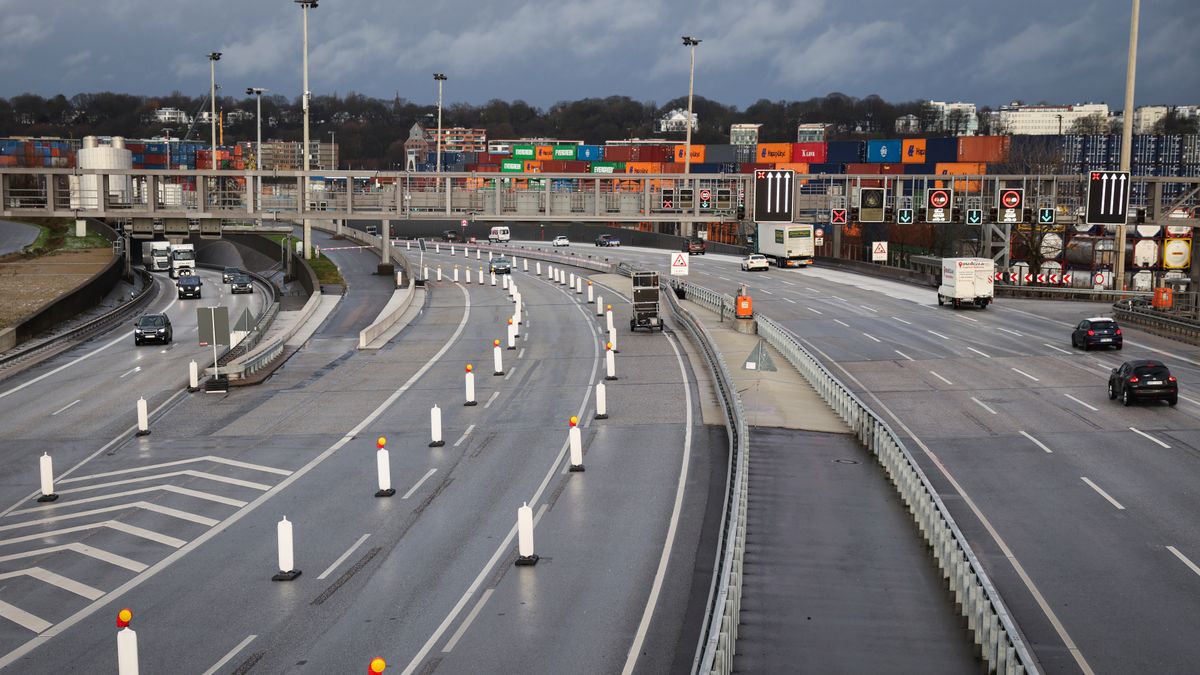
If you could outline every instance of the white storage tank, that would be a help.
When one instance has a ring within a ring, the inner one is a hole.
[[[109,170],[132,169],[132,152],[125,148],[123,137],[113,137],[110,145],[101,145],[98,138],[93,135],[83,138],[83,145],[77,153],[77,166],[81,169]],[[71,209],[99,209],[101,179],[99,175],[69,176],[71,196]],[[132,196],[132,177],[128,175],[109,175],[109,203],[130,203]]]
[[[1159,259],[1159,246],[1158,242],[1152,239],[1142,239],[1135,242],[1133,253],[1133,266],[1136,268],[1143,268],[1155,266]]]

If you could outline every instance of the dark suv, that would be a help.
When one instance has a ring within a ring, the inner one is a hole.
[[[1071,336],[1072,347],[1080,347],[1086,351],[1094,347],[1114,347],[1118,350],[1122,349],[1123,341],[1122,331],[1113,319],[1105,317],[1096,317],[1083,320],[1076,327]]]
[[[1135,360],[1126,362],[1111,371],[1108,386],[1109,399],[1120,399],[1123,404],[1127,406],[1138,400],[1166,400],[1171,407],[1178,403],[1178,384],[1176,379],[1162,362],[1151,360]]]
[[[706,252],[706,245],[703,239],[694,238],[688,240],[683,247],[683,251],[687,252],[690,255],[704,255]]]
[[[169,319],[166,314],[147,314],[142,316],[134,323],[135,329],[134,333],[135,345],[139,346],[148,341],[156,341],[165,344],[171,343],[173,339],[173,330]]]
[[[178,299],[191,298],[201,298],[201,289],[202,283],[199,276],[193,275],[181,275],[177,281]]]
[[[442,232],[442,240],[446,242],[461,242],[463,238],[457,230],[451,229],[447,229]]]

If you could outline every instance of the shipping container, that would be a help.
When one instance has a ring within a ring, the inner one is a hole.
[[[862,141],[831,141],[827,143],[827,162],[839,164],[856,163],[865,161],[866,154],[866,144]]]
[[[1193,165],[1200,164],[1200,134],[1190,134],[1182,137],[1182,149],[1181,164],[1186,165]]]
[[[904,164],[903,166],[905,175],[931,175],[936,173],[936,165],[931,163],[925,164]]]
[[[523,163],[524,172],[529,173],[541,173],[543,161],[530,161],[528,160]]]
[[[957,160],[958,144],[958,139],[953,137],[940,137],[926,139],[925,150],[925,162],[931,164],[935,164],[939,162],[953,162]]]
[[[625,172],[632,174],[654,174],[663,173],[663,164],[659,162],[634,161],[625,163]]]
[[[986,165],[982,163],[955,162],[957,163],[938,163],[935,165],[937,174],[946,175],[986,175]]]
[[[904,165],[900,163],[887,163],[879,165],[879,173],[895,175],[904,173]]]
[[[962,162],[1002,163],[1007,161],[1008,157],[1011,137],[1007,136],[965,136],[959,138],[958,154],[957,161]]]
[[[672,161],[674,156],[674,145],[655,145],[653,146],[634,146],[637,161],[663,163]]]
[[[588,171],[590,163],[576,160],[551,160],[542,162],[542,172],[547,173],[584,173]]]
[[[837,163],[823,163],[817,164],[809,163],[809,171],[811,174],[824,175],[840,175],[845,173],[845,164]]]
[[[503,172],[520,173],[524,172],[524,161],[519,159],[512,159],[510,160],[503,160],[500,164],[500,170]]]
[[[554,150],[553,146],[545,145],[537,145],[535,148],[535,159],[538,161],[554,160]]]
[[[722,173],[724,169],[724,165],[720,163],[692,163],[689,170],[693,173],[715,174]]]
[[[537,156],[536,146],[523,144],[521,145],[514,145],[512,148],[512,158],[515,160],[535,160]]]
[[[792,143],[761,143],[757,145],[755,161],[759,163],[787,163],[792,161]]]
[[[770,163],[739,163],[738,168],[738,173],[752,173],[758,170],[769,170],[774,168],[774,164]]]
[[[604,160],[603,146],[593,145],[580,145],[575,147],[575,160],[593,162]]]
[[[604,173],[625,173],[625,165],[623,162],[607,161],[601,161],[599,162],[591,162],[591,172],[599,174]]]
[[[606,145],[604,148],[604,155],[605,161],[620,162],[627,162],[634,161],[633,152],[634,148],[631,146],[616,146]]]
[[[872,174],[880,174],[880,164],[864,163],[850,163],[845,165],[845,174],[849,175]]]
[[[775,169],[780,170],[791,170],[800,175],[808,174],[810,170],[810,166],[809,163],[799,162],[794,162],[790,163],[778,163],[775,165]]]
[[[819,164],[827,162],[827,144],[823,142],[808,142],[804,143],[792,143],[792,162],[802,162],[810,164]]]
[[[706,145],[705,158],[706,162],[715,163],[735,163],[739,161],[736,155],[736,146],[726,144],[721,145]]]
[[[735,157],[734,162],[739,164],[744,163],[750,163],[755,161],[756,146],[750,145],[735,145],[734,148]]]
[[[901,140],[869,140],[867,143],[867,162],[876,163],[896,162],[901,159],[902,151]]]
[[[926,148],[927,140],[922,138],[904,139],[902,142],[902,163],[909,164],[923,164],[927,162]]]
[[[576,145],[560,145],[553,145],[552,159],[557,160],[570,160],[572,161],[576,159],[577,147]]]
[[[706,155],[705,146],[694,144],[690,146],[690,164],[704,163],[706,160]],[[674,161],[678,163],[684,163],[687,159],[688,145],[677,145],[674,149]]]

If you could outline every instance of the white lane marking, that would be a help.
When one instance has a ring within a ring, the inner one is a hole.
[[[215,456],[208,455],[199,457],[141,466],[132,468],[87,475],[71,478],[62,478],[55,481],[61,483],[71,483],[126,474],[193,463],[208,462],[223,464],[229,466],[253,470],[285,476],[291,475],[292,471]]]
[[[758,289],[758,290],[768,295],[774,295],[773,293],[768,290],[761,288]]]
[[[495,588],[489,588],[482,593],[480,598],[474,607],[468,614],[459,628],[453,635],[442,650],[443,653],[450,653],[453,649],[494,592]]]
[[[185,476],[217,482],[264,491],[270,489],[270,485],[189,469],[177,471],[150,475],[110,482],[83,486],[59,491],[59,495],[72,494],[94,490],[131,484],[141,482]]]
[[[964,316],[963,317],[961,314],[956,316],[956,318],[969,321],[978,323],[979,321],[976,319],[970,317]]]
[[[88,599],[93,600],[103,596],[104,592],[91,586],[40,567],[33,567],[6,573],[0,575],[0,580],[24,576],[34,578],[46,584],[54,586]]]
[[[806,309],[819,315],[820,315],[824,314],[818,310],[811,307],[807,307]]]
[[[790,286],[795,286],[796,284],[795,283],[784,280],[780,280],[779,279],[780,283]]]
[[[973,401],[990,413],[994,415],[998,414],[996,410],[993,409],[975,397],[970,397],[972,401]]]
[[[814,293],[818,293],[821,292],[816,289],[811,287],[805,287],[806,289],[807,290]]]
[[[1193,571],[1195,574],[1200,575],[1200,568],[1177,549],[1173,546],[1168,545],[1166,548]]]
[[[499,395],[499,391],[494,391],[485,404],[484,409],[490,408],[490,405],[497,399]],[[507,380],[507,374],[506,377]]]
[[[1128,428],[1135,433],[1140,435],[1152,441],[1157,444],[1166,449],[1170,449],[1172,447],[1164,442],[1140,430],[1133,427]]]
[[[1048,343],[1043,343],[1043,345],[1050,348],[1065,354],[1069,354],[1073,352],[1071,352],[1060,348],[1055,346]]]
[[[82,400],[77,398],[76,400],[52,413],[51,412],[51,416],[55,416],[63,412],[77,404]]]
[[[515,371],[515,367],[510,366],[509,370],[505,375],[503,379],[506,381],[511,378]],[[489,407],[485,404],[485,408]],[[490,406],[490,400],[489,403]]]
[[[522,358],[525,352],[525,348],[521,348],[518,353],[517,356],[518,359]]]
[[[718,277],[717,278],[721,279],[725,281],[731,281],[731,279],[718,275],[714,275]]]
[[[875,309],[868,306],[862,305],[859,306],[862,307],[862,308],[868,310],[868,311],[877,313],[879,311]]]
[[[431,469],[418,480],[402,497],[402,499],[408,499],[431,477],[436,473],[437,468]]]
[[[791,304],[797,304],[796,301],[789,298],[784,298],[786,302],[790,303]]]
[[[70,506],[122,498],[127,496],[144,494],[158,491],[162,491],[174,493],[223,504],[229,506],[240,508],[246,505],[244,501],[173,485],[159,485],[69,501]],[[28,508],[11,511],[9,515],[17,515],[29,513],[38,513],[59,508],[68,504],[52,504],[45,506]]]
[[[878,343],[881,343],[882,341],[875,337],[867,333],[863,332],[862,334],[866,337]]]
[[[1025,431],[1021,430],[1019,433],[1039,447],[1047,453],[1053,454],[1052,450],[1040,441]]]
[[[977,349],[973,347],[968,347],[968,350],[972,351],[986,358],[992,358],[987,354],[982,351]]]
[[[51,539],[61,535],[107,528],[175,548],[179,548],[188,542],[183,540],[116,520],[110,520],[101,522],[97,522],[0,540],[0,545],[6,545],[44,539]]]
[[[1001,327],[997,327],[998,330],[1011,334],[1015,336],[1021,336],[1023,335],[1019,332]]]
[[[41,633],[51,627],[51,623],[15,606],[0,600],[0,617],[8,620],[20,626],[36,633]]]
[[[122,341],[128,340],[128,336],[122,335],[94,350],[62,365],[46,373],[5,392],[0,393],[0,399],[6,397],[38,382],[59,372],[77,364],[101,352]]]
[[[947,336],[937,332],[930,330],[927,329],[927,332],[944,340],[948,340],[949,338]]]
[[[947,384],[953,386],[953,383],[947,379],[936,372],[931,370],[930,373]]]
[[[122,511],[136,508],[153,512],[210,527],[215,525],[221,521],[158,504],[144,501],[135,502],[58,515],[40,519],[0,526],[0,532],[45,524],[117,511]]]
[[[845,327],[849,328],[848,324],[838,319],[833,320],[839,324]]]
[[[328,566],[316,579],[321,580],[326,578],[354,552],[358,548],[369,538],[370,533],[363,535],[343,553]]]
[[[471,305],[469,295],[460,287],[463,292],[465,305],[463,318],[452,336],[431,358],[398,389],[389,396],[339,440],[247,506],[156,563],[143,574],[138,575],[111,591],[103,598],[78,611],[46,632],[22,644],[0,658],[0,670],[17,661],[40,645],[74,626],[104,606],[106,602],[121,597],[165,569],[185,555],[220,534],[307,474],[356,437],[363,429],[372,424],[439,361],[459,339],[469,319]],[[165,489],[173,486],[161,486]]]
[[[0,563],[25,558],[32,558],[62,551],[71,551],[138,573],[146,570],[148,566],[140,562],[77,542],[65,544],[0,556]]]
[[[662,552],[649,597],[632,644],[628,652],[622,675],[631,675],[634,671],[644,643],[659,596],[670,558],[684,498],[685,488],[690,462],[693,423],[692,398],[685,363],[675,340],[671,338],[669,342],[675,354],[679,368],[685,394],[685,406],[686,414],[684,447],[680,470],[677,480],[676,493],[671,517]]]
[[[1179,396],[1181,399],[1193,404],[1193,405],[1197,405],[1200,406],[1200,401],[1198,401],[1189,397],[1183,396]]]
[[[1086,477],[1081,477],[1081,480],[1103,497],[1116,508],[1119,510],[1125,510],[1125,507],[1116,500],[1092,481]]]
[[[911,430],[876,394],[862,385],[861,381],[842,365],[831,359],[817,346],[791,333],[799,341],[808,343],[809,349],[837,367],[850,381],[859,386],[876,405],[896,422],[897,426],[912,439],[946,479],[996,543],[1004,557],[1014,569],[1082,671],[1087,675],[1094,675],[1094,672],[1045,597],[1006,542],[983,512],[934,451],[917,436]]]
[[[911,322],[905,320],[895,316],[890,317],[894,320],[907,325],[912,325]]]
[[[1183,361],[1192,365],[1200,366],[1200,361],[1192,360],[1182,356],[1176,352],[1171,352],[1155,348],[1150,346],[1133,340],[1125,339],[1123,343],[1130,345],[1166,356],[1174,360]]]
[[[539,508],[533,519],[533,524],[535,531],[543,515],[548,511],[548,505],[543,503]]]
[[[1065,397],[1089,409],[1094,412],[1098,411],[1098,408],[1095,407],[1069,394],[1064,394]]]
[[[845,299],[838,296],[829,296],[836,300],[844,302],[846,302],[846,300]]]
[[[1040,382],[1039,379],[1029,374],[1014,367],[1012,367],[1011,370],[1031,380],[1036,382]]]
[[[914,359],[906,354],[898,350],[894,350],[895,352],[905,359],[910,361],[914,361]]]
[[[221,659],[201,675],[214,675],[224,666],[228,663],[239,653],[254,640],[256,639],[257,635],[250,635],[232,649]]]
[[[455,443],[453,447],[457,447],[463,443],[465,439],[469,436],[475,427],[475,425],[471,424],[465,429],[463,433],[460,437]]]

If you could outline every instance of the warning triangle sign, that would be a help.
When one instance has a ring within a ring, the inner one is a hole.
[[[688,259],[681,253],[674,255],[672,263],[672,267],[688,267]]]
[[[886,245],[881,242],[877,242],[875,248],[875,253],[880,254],[886,254]]]

